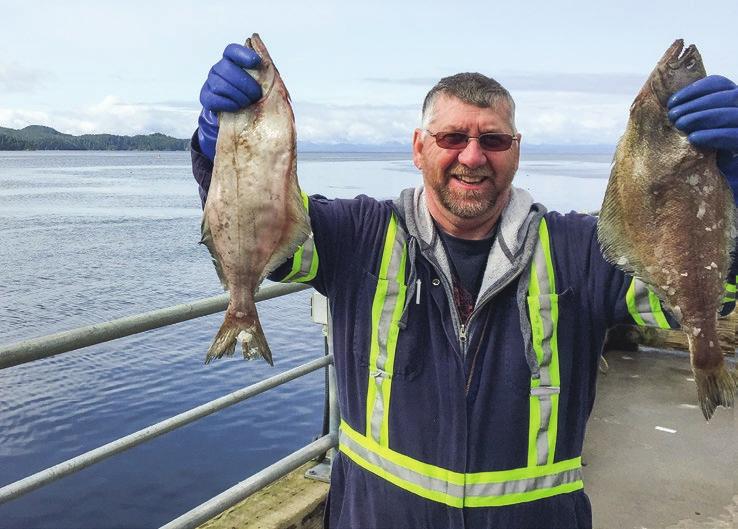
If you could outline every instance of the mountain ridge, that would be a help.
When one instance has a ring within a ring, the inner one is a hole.
[[[39,150],[130,150],[153,151],[172,151],[187,150],[189,146],[189,139],[178,139],[159,133],[129,136],[108,134],[86,134],[77,136],[60,132],[53,128],[41,125],[30,125],[21,129],[15,129],[0,127],[0,151]]]

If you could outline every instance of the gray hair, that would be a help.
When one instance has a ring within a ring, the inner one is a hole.
[[[482,108],[492,108],[502,104],[509,110],[510,122],[514,133],[516,133],[515,120],[515,103],[509,92],[497,81],[482,74],[476,73],[460,73],[442,78],[427,94],[422,107],[422,128],[426,130],[434,117],[435,103],[440,95],[454,96],[464,102]]]

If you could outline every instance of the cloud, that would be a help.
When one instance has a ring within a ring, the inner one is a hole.
[[[54,76],[51,73],[25,67],[15,63],[0,63],[0,91],[7,93],[26,93],[35,91],[46,82]]]
[[[643,84],[645,80],[645,76],[639,74],[619,73],[565,73],[543,72],[501,72],[493,77],[516,96],[515,92],[534,91],[573,92],[607,94],[629,94],[634,96]],[[375,77],[364,79],[368,82],[395,85],[426,86],[433,87],[440,79],[428,77],[398,78],[382,78]]]
[[[13,128],[21,128],[31,124],[40,124],[52,127],[62,132],[77,135],[81,134],[106,133],[125,135],[147,134],[158,132],[180,138],[189,138],[197,125],[196,120],[199,113],[199,107],[186,102],[134,103],[124,101],[116,96],[110,95],[93,104],[79,109],[58,111],[52,113],[39,111],[0,109],[0,125]]]
[[[421,120],[418,105],[338,105],[297,102],[294,106],[299,137],[302,141],[336,143],[358,143],[373,144],[392,142],[410,143],[412,132]]]
[[[586,94],[566,92],[536,93],[522,93],[517,99],[516,122],[518,130],[522,133],[524,142],[536,144],[614,144],[623,133],[628,117],[632,96],[608,96],[601,94]]]
[[[517,94],[517,128],[523,135],[523,141],[530,144],[614,144],[625,128],[631,96],[601,93],[524,91]],[[181,138],[188,138],[195,129],[200,106],[194,101],[127,102],[116,96],[110,95],[91,105],[78,109],[52,112],[0,109],[0,126],[19,128],[32,124],[46,125],[70,134],[103,133],[130,135],[158,132]],[[304,142],[331,143],[378,144],[395,141],[409,146],[413,131],[420,123],[420,104],[395,105],[335,104],[298,101],[293,104],[295,112],[299,139]]]

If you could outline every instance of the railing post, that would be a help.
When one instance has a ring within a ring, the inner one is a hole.
[[[325,422],[323,435],[333,435],[337,438],[340,419],[335,371],[333,363],[326,366],[326,401],[328,417],[327,425]],[[326,355],[331,355],[333,350],[332,329],[332,321],[327,298],[316,292],[311,298],[311,312],[313,322],[323,325],[323,332],[326,348]],[[333,446],[325,454],[321,461],[305,473],[306,478],[330,483],[331,465],[337,450]]]

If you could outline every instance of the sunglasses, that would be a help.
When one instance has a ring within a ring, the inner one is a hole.
[[[477,139],[482,150],[499,152],[509,150],[514,141],[518,141],[518,138],[512,135],[504,133],[486,133],[476,137],[459,132],[441,132],[433,133],[426,129],[426,132],[434,138],[438,146],[445,149],[456,149],[461,150],[465,148],[471,139]]]

